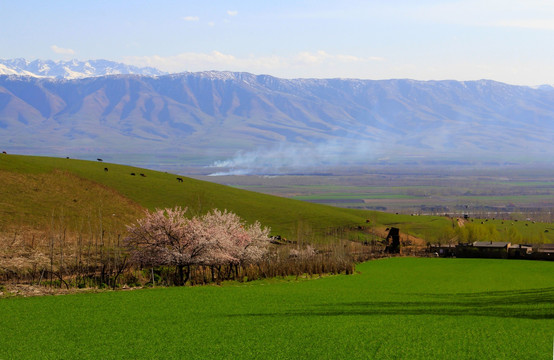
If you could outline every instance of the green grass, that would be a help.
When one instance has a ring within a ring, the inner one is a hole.
[[[0,299],[0,359],[98,359],[151,359],[288,359],[292,358],[343,359],[549,359],[552,354],[552,341],[554,334],[554,262],[465,259],[392,258],[363,263],[357,267],[359,273],[351,276],[334,276],[306,281],[272,280],[241,284],[231,283],[220,287],[214,286],[156,289],[45,297]]]
[[[63,173],[67,172],[77,177],[110,189],[133,203],[149,209],[179,206],[188,207],[191,214],[203,213],[213,208],[227,209],[236,213],[249,222],[259,220],[263,225],[272,227],[272,233],[294,238],[298,233],[298,229],[320,238],[333,229],[342,229],[363,224],[374,212],[328,206],[257,193],[184,177],[184,183],[177,182],[176,175],[121,165],[60,158],[7,155],[0,157],[0,171],[7,173],[23,174],[28,177],[46,176],[56,171]],[[57,214],[68,205],[69,198],[45,185],[36,187],[53,197],[47,201],[58,205]],[[11,209],[8,213],[0,209],[0,215],[4,216],[4,221],[10,222],[10,216],[19,216],[26,205],[15,197],[10,204]],[[0,198],[9,193],[10,189],[0,186]],[[22,187],[21,192],[33,193],[33,187]],[[432,228],[435,218],[428,217]],[[41,215],[51,217],[47,211],[43,211]],[[75,188],[76,196],[84,196]],[[37,216],[31,211],[26,211],[30,216]],[[144,173],[147,177],[141,177],[138,173]],[[109,168],[108,172],[103,171],[104,167]],[[6,182],[0,179],[0,185]],[[130,176],[133,171],[137,176]],[[411,228],[407,224],[406,231]],[[438,231],[433,229],[430,233]]]
[[[439,240],[451,223],[447,218],[435,216],[412,216],[328,206],[263,194],[184,177],[184,183],[177,182],[176,175],[121,165],[59,158],[6,155],[0,155],[0,231],[9,225],[43,227],[51,223],[53,218],[59,222],[62,217],[74,228],[85,226],[87,221],[98,218],[102,213],[103,227],[109,231],[124,232],[124,225],[141,216],[141,209],[150,209],[179,206],[188,207],[192,215],[206,212],[213,208],[227,209],[236,213],[249,222],[259,220],[263,225],[272,227],[272,233],[291,238],[302,236],[309,241],[332,239],[337,230],[359,226],[367,226],[365,219],[371,219],[371,226],[398,227],[403,232],[434,242]],[[513,225],[522,236],[521,242],[554,242],[554,224],[517,222],[513,224],[494,222],[501,235],[506,233]],[[140,177],[138,173],[144,173],[147,177]],[[131,176],[132,171],[138,175]],[[104,167],[110,169],[106,173]]]
[[[80,177],[108,187],[135,203],[149,209],[178,206],[187,206],[192,214],[203,213],[215,207],[235,212],[248,221],[258,220],[267,226],[271,226],[274,233],[294,234],[299,224],[315,229],[323,229],[356,225],[362,223],[367,215],[362,211],[341,209],[250,192],[212,183],[186,178],[183,183],[176,182],[176,175],[120,165],[67,159],[10,155],[1,157],[0,170],[33,176],[59,170],[69,172]],[[19,207],[25,204],[15,204],[12,212],[17,213]],[[147,177],[141,177],[138,173],[144,173]],[[0,192],[9,192],[4,187]],[[109,168],[108,172],[103,171],[104,167]],[[131,171],[137,176],[130,176]],[[63,199],[59,198],[61,204]]]
[[[120,232],[124,227],[142,215],[143,208],[139,205],[110,188],[93,181],[77,176],[67,171],[56,170],[51,172],[27,174],[0,169],[0,232],[16,231],[20,233],[25,230],[50,228],[52,225],[64,227],[71,231],[78,231],[102,220],[103,229],[109,231]]]

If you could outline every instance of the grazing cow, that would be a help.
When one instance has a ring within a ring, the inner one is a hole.
[[[1,152],[4,154],[7,154],[7,152],[5,151]]]
[[[175,178],[179,181],[177,182],[183,182],[183,179],[179,177]]]
[[[135,176],[136,174],[135,173],[131,173],[130,175]]]
[[[104,169],[105,172],[108,172],[108,168],[106,166]]]
[[[102,162],[103,160],[104,159],[98,158],[97,157],[97,161]]]
[[[66,159],[70,159],[70,157],[66,157]]]
[[[146,175],[142,173],[140,173],[140,176],[145,177],[146,177]]]

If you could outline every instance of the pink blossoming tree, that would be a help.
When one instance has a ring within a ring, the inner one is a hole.
[[[153,212],[147,211],[145,217],[128,227],[129,234],[126,240],[131,252],[132,257],[136,262],[146,266],[175,266],[179,277],[179,283],[184,284],[189,279],[191,265],[216,266],[220,267],[223,265],[236,266],[255,263],[261,260],[266,253],[269,242],[269,227],[262,228],[258,221],[249,226],[237,215],[231,212],[214,209],[203,216],[190,218],[185,217],[187,209],[177,207],[173,209],[158,209]]]

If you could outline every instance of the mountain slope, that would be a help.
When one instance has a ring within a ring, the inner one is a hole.
[[[422,158],[431,161],[445,159],[494,159],[502,161],[527,160],[553,161],[554,146],[551,140],[554,133],[554,92],[548,87],[535,88],[509,85],[492,81],[446,81],[315,79],[288,80],[245,73],[206,72],[178,74],[154,77],[131,75],[118,75],[72,80],[49,79],[15,76],[0,76],[0,143],[11,151],[23,153],[57,154],[80,153],[160,153],[177,155],[229,157],[239,150],[249,151],[227,163],[238,165],[242,161],[278,167],[278,159],[292,158],[284,166],[294,166],[294,157],[301,157],[301,163],[317,166],[342,162],[371,162],[383,157],[411,159]]]

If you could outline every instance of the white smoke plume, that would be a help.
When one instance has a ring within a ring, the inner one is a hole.
[[[209,175],[213,176],[236,175],[245,175],[256,174],[260,175],[293,173],[300,172],[320,172],[333,167],[374,161],[383,152],[375,153],[375,144],[368,142],[343,142],[331,141],[326,143],[308,144],[296,144],[282,143],[274,147],[264,149],[260,148],[253,151],[240,151],[233,157],[226,160],[214,162],[210,167],[218,168],[222,170]]]

